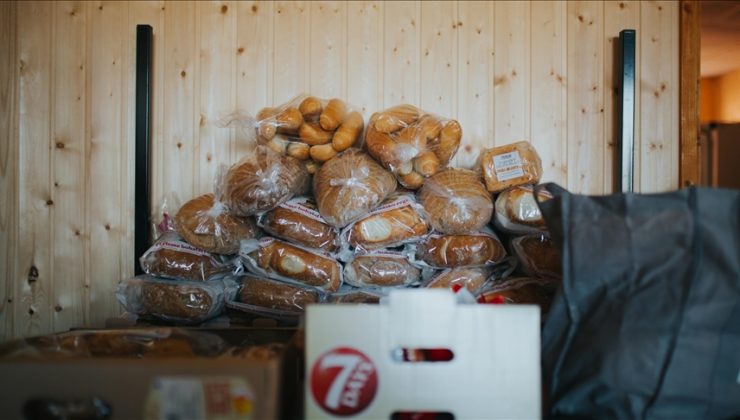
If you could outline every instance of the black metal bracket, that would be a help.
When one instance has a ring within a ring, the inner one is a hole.
[[[139,257],[148,249],[150,242],[150,217],[151,185],[150,172],[151,114],[152,78],[152,50],[153,30],[150,25],[137,25],[136,66],[136,80],[135,143],[135,182],[134,233],[134,259],[135,271],[137,275],[143,272],[138,261]]]
[[[618,178],[616,184],[619,192],[634,192],[634,153],[635,108],[636,104],[635,90],[636,70],[636,31],[632,29],[627,29],[620,32],[620,49],[621,69],[619,79],[621,98],[618,115],[618,139],[619,156],[618,160],[619,169]]]

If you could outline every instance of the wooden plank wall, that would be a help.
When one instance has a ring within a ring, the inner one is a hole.
[[[154,27],[153,200],[156,206],[173,193],[182,200],[211,189],[219,165],[232,163],[245,153],[246,140],[236,128],[218,128],[219,119],[238,108],[252,114],[264,106],[281,103],[300,93],[346,98],[367,116],[380,108],[408,102],[461,121],[464,129],[463,146],[454,162],[461,167],[473,164],[481,148],[529,138],[542,155],[545,181],[555,181],[577,192],[597,194],[611,192],[615,110],[614,43],[621,28],[638,30],[638,115],[636,128],[637,166],[636,186],[645,193],[678,187],[678,52],[679,3],[671,1],[463,2],[322,2],[81,2],[59,2],[0,2],[0,134],[0,276],[0,340],[99,323],[120,312],[112,293],[119,279],[132,275],[135,24],[146,23]]]

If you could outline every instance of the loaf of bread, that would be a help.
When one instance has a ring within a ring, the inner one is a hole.
[[[265,308],[297,312],[303,312],[308,304],[317,303],[321,299],[318,291],[303,287],[269,279],[251,276],[244,276],[237,296],[239,301],[247,304]]]
[[[535,277],[562,278],[562,269],[560,253],[554,244],[546,234],[532,234],[512,239],[511,244],[512,250],[519,261],[521,270],[526,275]]]
[[[491,218],[493,207],[493,203],[490,195],[486,190],[477,173],[472,170],[449,168],[435,174],[426,181],[419,193],[419,201],[423,207],[433,228],[439,232],[447,234],[465,234],[477,232],[487,225]]]
[[[449,120],[426,113],[410,105],[400,105],[372,115],[366,132],[365,141],[367,151],[385,167],[394,173],[402,186],[411,189],[418,189],[423,185],[425,177],[431,176],[447,165],[458,149],[462,135],[461,125],[456,120]]]
[[[363,218],[352,224],[346,231],[346,239],[350,246],[362,248],[366,250],[397,246],[406,242],[415,240],[428,233],[430,227],[419,211],[420,207],[416,202],[412,194],[398,194],[390,197],[379,207]]]
[[[250,239],[257,237],[259,231],[252,219],[233,216],[228,213],[227,209],[223,203],[214,199],[214,194],[205,194],[190,200],[181,207],[175,217],[175,225],[179,234],[191,245],[211,253],[222,254],[235,254],[239,249],[239,240]]]
[[[221,189],[223,193],[223,200],[232,214],[239,216],[250,216],[270,210],[287,201],[295,195],[301,195],[307,193],[310,187],[310,177],[304,165],[294,158],[278,154],[266,146],[257,146],[251,154],[230,168],[224,177]]]
[[[219,315],[223,309],[225,297],[234,292],[229,282],[222,280],[214,280],[206,282],[195,282],[158,279],[147,275],[142,275],[119,282],[116,294],[118,301],[125,307],[128,312],[139,315],[146,315],[165,320],[186,323],[199,323]]]
[[[496,226],[505,231],[512,233],[527,234],[546,230],[546,226],[540,210],[534,195],[534,190],[532,186],[528,185],[523,185],[510,188],[500,193],[496,199],[495,204],[495,222]],[[538,195],[538,200],[543,201],[550,199],[552,195],[542,190]]]
[[[416,259],[423,261],[431,267],[446,268],[469,266],[478,266],[498,263],[506,257],[506,252],[502,244],[493,233],[487,234],[482,233],[469,235],[433,235],[416,244]]]
[[[538,183],[542,174],[542,166],[540,158],[533,146],[527,140],[485,150],[480,154],[480,164],[487,188],[489,192],[497,193],[513,186]]]
[[[502,304],[534,304],[539,305],[543,314],[547,312],[559,284],[559,281],[550,279],[519,277],[512,277],[500,282],[496,282],[478,293],[477,299],[479,303]]]
[[[396,188],[396,181],[392,174],[385,170],[368,155],[356,149],[349,149],[324,164],[315,175],[313,181],[315,198],[319,212],[330,225],[341,228],[362,217],[382,203]]]
[[[273,278],[295,282],[330,292],[338,290],[342,282],[341,266],[338,261],[328,256],[281,241],[269,237],[261,239],[258,249],[248,254],[250,266],[259,275],[266,275]]]
[[[378,304],[382,295],[369,290],[355,289],[350,289],[352,290],[336,293],[330,296],[330,302],[333,303],[358,304]]]
[[[313,200],[305,197],[300,197],[292,199],[278,207],[264,214],[258,218],[258,225],[264,229],[267,233],[278,238],[307,247],[319,249],[328,252],[334,252],[338,245],[338,234],[336,228],[328,225],[318,211]]]
[[[205,281],[226,275],[232,270],[234,266],[218,260],[218,257],[198,248],[192,246],[183,241],[175,232],[168,232],[160,236],[157,240],[139,259],[142,270],[148,274],[161,277],[194,281]]]
[[[491,272],[481,267],[459,267],[457,268],[447,269],[433,277],[424,286],[428,288],[440,288],[451,289],[455,292],[460,288],[464,287],[474,294],[485,285]]]
[[[387,251],[375,251],[377,252],[363,253],[357,255],[345,265],[344,278],[347,283],[356,287],[384,287],[407,286],[419,282],[421,278],[421,271],[412,265],[405,256],[399,253]]]

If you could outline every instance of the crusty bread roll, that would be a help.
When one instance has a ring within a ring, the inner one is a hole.
[[[526,275],[535,277],[562,278],[562,269],[560,253],[555,245],[546,234],[532,234],[511,239],[511,247],[520,262],[521,269]]]
[[[370,286],[385,287],[408,285],[420,281],[421,271],[417,268],[410,264],[408,260],[401,255],[387,255],[383,252],[375,254],[362,254],[358,255],[349,263],[345,265],[345,281],[350,284],[357,287],[366,287]]]
[[[250,276],[244,276],[238,294],[239,301],[252,305],[267,308],[283,310],[301,312],[305,309],[308,304],[319,302],[319,293],[315,290],[268,279]]]
[[[365,249],[374,249],[396,245],[424,235],[429,232],[429,225],[413,206],[410,200],[407,205],[394,208],[394,204],[399,202],[395,196],[387,200],[389,209],[385,211],[377,211],[353,224],[348,233],[348,242],[353,247],[361,247]],[[386,207],[384,204],[381,208]]]
[[[417,244],[416,258],[425,262],[433,267],[448,268],[466,266],[475,266],[498,263],[506,256],[506,252],[500,241],[494,236],[480,234],[482,235],[434,235],[427,238]]]
[[[332,292],[338,290],[341,285],[341,266],[335,259],[306,250],[282,241],[272,240],[263,242],[258,250],[254,251],[250,256],[255,260],[257,266],[269,274],[284,277],[309,286]]]
[[[181,240],[175,232],[166,232],[138,259],[144,272],[151,275],[162,277],[195,281],[204,281],[227,274],[234,266],[223,263],[205,251],[192,246]]]
[[[542,174],[542,167],[540,158],[533,146],[527,140],[485,150],[480,154],[480,164],[488,191],[495,193],[517,185],[532,184],[537,184]]]
[[[258,234],[258,229],[250,218],[236,217],[228,213],[224,204],[215,200],[213,194],[205,194],[189,201],[181,207],[175,217],[175,224],[179,234],[191,245],[209,252],[220,254],[234,254],[239,251],[239,240],[255,238]]]
[[[476,293],[479,289],[485,285],[489,275],[489,271],[483,268],[477,267],[457,267],[459,268],[448,269],[443,271],[434,277],[427,283],[425,287],[430,288],[442,288],[455,290],[461,287],[465,287],[472,293]]]
[[[495,203],[495,220],[498,227],[506,231],[514,233],[531,233],[546,230],[546,226],[540,210],[535,198],[532,186],[526,185],[513,187],[504,191],[497,196]],[[547,192],[540,192],[538,197],[541,202],[552,198]]]
[[[428,216],[432,227],[439,232],[447,234],[464,234],[477,232],[481,229],[490,221],[493,209],[492,200],[476,172],[463,169],[448,168],[428,178],[419,192],[419,200]]]
[[[328,225],[320,216],[313,201],[304,199],[294,199],[266,213],[260,218],[259,223],[266,232],[273,236],[311,248],[320,249],[329,252],[336,251],[338,241],[336,229]]]
[[[257,146],[251,155],[231,167],[225,176],[222,187],[223,193],[223,200],[232,213],[239,216],[248,216],[270,210],[285,202],[295,195],[307,193],[310,186],[310,177],[303,164],[299,161],[289,156],[283,156],[264,146]]]
[[[348,150],[326,162],[315,175],[313,180],[315,197],[319,212],[330,225],[337,227],[343,227],[360,218],[376,207],[390,194],[395,191],[396,181],[392,174],[385,170],[368,155],[355,149]]]

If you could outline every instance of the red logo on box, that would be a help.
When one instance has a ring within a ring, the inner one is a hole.
[[[372,402],[375,396],[378,382],[377,371],[372,361],[364,354],[356,349],[345,347],[339,347],[326,352],[317,359],[312,368],[310,376],[310,387],[314,399],[325,411],[338,416],[350,416],[361,412]]]

